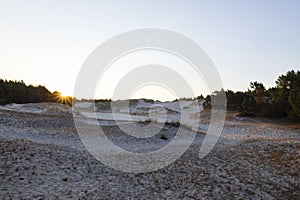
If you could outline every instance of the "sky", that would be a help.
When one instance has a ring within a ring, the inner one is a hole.
[[[23,1],[9,0],[0,0],[0,78],[11,80],[23,80],[26,84],[43,85],[53,92],[57,90],[66,95],[73,95],[74,85],[81,66],[93,50],[107,40],[114,36],[127,31],[143,28],[158,28],[172,30],[185,35],[197,43],[203,48],[214,63],[220,75],[225,89],[244,91],[249,87],[250,81],[260,81],[268,88],[274,86],[278,76],[292,69],[300,70],[300,1],[296,0],[255,0],[251,1],[237,0],[216,1],[186,0],[179,1],[173,0],[117,0],[104,1],[30,0]],[[146,87],[144,92],[139,90],[135,96],[148,94],[148,99],[151,95],[154,99],[167,98],[162,96],[167,91]],[[100,98],[110,97],[107,93]]]

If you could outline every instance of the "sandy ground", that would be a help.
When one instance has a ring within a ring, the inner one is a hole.
[[[227,120],[221,136],[216,146],[205,158],[199,159],[198,154],[201,143],[205,135],[197,134],[193,144],[176,162],[158,171],[138,174],[126,173],[109,168],[91,156],[82,144],[76,132],[69,107],[54,104],[32,104],[19,110],[0,107],[0,199],[225,199],[300,199],[300,133],[299,129],[246,118],[240,118],[230,115]],[[162,131],[168,136],[169,140],[161,140],[158,134],[145,141],[129,138],[116,126],[105,126],[105,131],[113,142],[123,148],[134,151],[142,147],[149,149],[163,146],[169,142],[176,133],[177,127],[170,124],[164,127]],[[34,106],[36,112],[31,112]],[[203,120],[204,127],[207,122]]]

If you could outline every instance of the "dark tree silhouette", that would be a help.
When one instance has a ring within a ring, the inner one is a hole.
[[[300,71],[294,72],[296,71],[292,70],[283,75],[279,76],[279,77],[276,81],[276,86],[268,89],[266,89],[262,83],[256,81],[250,83],[250,89],[245,92],[235,92],[231,90],[226,90],[227,104],[227,109],[233,111],[239,111],[242,116],[255,116],[273,118],[279,118],[288,117],[294,120],[299,120],[300,116]],[[210,108],[210,96],[208,96],[204,99],[206,100],[205,105],[206,108]]]
[[[65,97],[64,102],[63,100],[62,102],[60,97],[59,99],[57,93],[52,93],[45,87],[40,85],[36,86],[30,85],[27,86],[23,81],[9,81],[1,79],[0,80],[0,104],[3,105],[11,103],[29,103],[50,102],[57,102],[71,105],[72,99],[71,97]]]

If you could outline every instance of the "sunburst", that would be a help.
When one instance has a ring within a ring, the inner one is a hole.
[[[54,96],[57,103],[58,102],[64,104],[72,105],[72,97],[70,96],[65,96],[64,94],[63,96],[61,92],[54,92]]]

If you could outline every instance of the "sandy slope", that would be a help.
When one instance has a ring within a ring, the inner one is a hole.
[[[70,110],[66,107],[56,104],[33,104],[16,111],[16,106],[8,109],[0,108],[0,197],[4,199],[48,199],[94,199],[123,198],[154,199],[163,198],[172,199],[176,198],[199,199],[247,198],[254,199],[300,199],[300,137],[299,130],[248,120],[233,118],[227,122],[218,143],[205,159],[198,159],[198,153],[204,134],[198,134],[194,143],[182,157],[174,163],[159,171],[143,174],[137,174],[125,173],[109,168],[91,156],[85,149],[76,133]],[[142,146],[146,149],[165,145],[168,141],[160,140],[159,136],[155,136],[146,142],[126,137],[117,126],[109,126],[104,129],[110,136],[112,141],[124,148],[135,151],[137,147]],[[166,125],[163,130],[170,140],[176,132],[177,128],[171,125]],[[32,107],[36,108],[35,112],[31,112]]]

